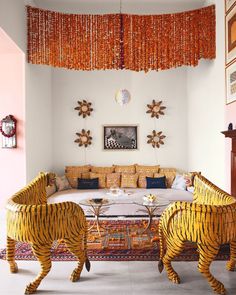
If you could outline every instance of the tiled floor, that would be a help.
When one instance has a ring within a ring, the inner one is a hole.
[[[95,262],[91,261],[91,271],[88,273],[85,269],[82,273],[80,281],[75,283],[70,282],[68,278],[76,264],[75,262],[54,262],[51,271],[38,288],[38,294],[54,294],[67,295],[72,294],[93,295],[114,295],[134,295],[138,294],[147,295],[151,294],[160,295],[177,295],[182,294],[187,295],[214,294],[211,290],[207,282],[197,270],[197,262],[177,262],[173,264],[180,276],[182,281],[181,285],[176,285],[168,281],[166,273],[159,274],[157,267],[157,262]],[[19,272],[16,274],[10,274],[7,261],[0,261],[0,294],[14,295],[23,294],[25,287],[37,274],[40,268],[38,262],[18,261]],[[236,294],[236,272],[229,272],[225,270],[225,262],[214,262],[212,265],[212,273],[223,282],[228,291],[228,295]],[[0,241],[0,247],[5,247],[5,219],[4,212],[0,211],[0,226],[1,230]]]

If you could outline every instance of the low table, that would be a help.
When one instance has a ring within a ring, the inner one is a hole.
[[[145,208],[146,209],[140,209],[141,213],[142,212],[148,213],[148,217],[149,217],[147,225],[144,229],[142,233],[143,233],[149,229],[150,229],[152,222],[153,217],[159,212],[157,212],[161,207],[165,207],[169,205],[170,203],[168,200],[160,198],[157,198],[157,200],[150,202],[152,201],[134,201],[133,203],[141,206]],[[159,217],[161,216],[159,215],[158,215]]]
[[[86,206],[90,206],[90,210],[89,211],[93,214],[95,218],[94,223],[88,228],[88,232],[89,231],[96,226],[100,237],[101,237],[101,235],[100,228],[104,228],[100,225],[100,221],[99,218],[102,212],[103,213],[104,213],[104,208],[105,210],[107,206],[107,208],[114,203],[112,200],[109,200],[105,198],[101,198],[101,201],[95,201],[100,199],[94,199],[84,199],[79,202],[80,205]]]

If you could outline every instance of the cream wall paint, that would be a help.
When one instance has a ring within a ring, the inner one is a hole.
[[[206,1],[206,5],[216,4],[216,14],[217,20],[216,24],[217,36],[216,42],[217,56],[214,61],[201,61],[200,65],[194,69],[188,69],[187,74],[187,84],[188,107],[187,111],[188,115],[188,134],[189,166],[189,170],[200,171],[209,179],[224,189],[226,188],[225,183],[225,141],[221,131],[225,129],[224,112],[225,99],[224,84],[225,79],[224,76],[224,1]]]
[[[140,163],[147,164],[159,164],[166,167],[176,167],[180,169],[187,169],[187,126],[186,113],[187,109],[186,102],[186,70],[183,68],[168,71],[144,73],[139,73],[128,71],[97,71],[89,72],[71,71],[60,69],[54,69],[52,77],[53,105],[53,169],[59,173],[63,173],[64,165],[74,165],[88,163],[99,165],[124,164]],[[102,126],[105,124],[135,124],[139,125],[139,151],[103,151],[103,137]],[[85,158],[85,148],[80,148],[74,142],[76,137],[75,133],[85,127],[91,130],[93,139],[93,145],[86,150],[86,161]],[[151,102],[152,99],[161,100],[167,108],[164,116],[159,119],[152,119],[146,112],[146,104]],[[87,120],[82,119],[74,109],[77,105],[77,101],[82,99],[87,99],[93,103],[94,111],[91,116]],[[159,149],[154,149],[146,143],[147,139],[146,136],[152,132],[156,128],[167,136],[165,140],[165,145]],[[127,106],[123,107],[119,106],[115,101],[114,97],[116,92],[120,88],[126,88],[130,91],[132,98],[131,102]]]

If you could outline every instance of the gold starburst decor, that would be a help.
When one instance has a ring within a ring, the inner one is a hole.
[[[148,140],[147,142],[148,144],[152,144],[152,147],[155,148],[160,148],[161,145],[164,145],[164,141],[163,140],[166,136],[162,134],[162,131],[158,132],[157,132],[154,130],[153,130],[151,135],[147,135]]]
[[[76,134],[78,137],[74,142],[79,144],[79,147],[83,146],[87,148],[88,146],[92,144],[92,137],[89,135],[91,134],[90,130],[88,130],[82,129],[80,133],[76,133]]]
[[[86,116],[90,116],[90,115],[93,110],[93,108],[91,108],[92,104],[91,102],[87,102],[86,100],[81,100],[83,101],[78,101],[79,106],[74,109],[79,111],[79,116],[83,116],[83,118],[86,118]]]
[[[153,99],[152,104],[147,104],[148,110],[147,109],[146,113],[150,113],[152,118],[155,117],[158,119],[160,115],[164,115],[164,114],[163,110],[167,108],[164,106],[162,106],[162,101],[158,101],[158,102],[154,100]]]

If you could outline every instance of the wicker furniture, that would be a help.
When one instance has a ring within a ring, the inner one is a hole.
[[[236,201],[234,197],[226,193],[214,185],[201,175],[196,175],[194,182],[194,200],[192,203],[186,202],[175,202],[168,207],[163,213],[160,220],[159,229],[160,251],[159,271],[161,272],[165,266],[169,280],[175,283],[179,283],[180,279],[178,275],[172,267],[171,262],[183,249],[185,241],[189,241],[196,242],[199,250],[199,258],[198,269],[207,279],[213,290],[219,294],[225,294],[225,289],[223,284],[214,278],[209,269],[211,263],[214,259],[218,252],[221,244],[230,243],[230,259],[227,263],[226,268],[231,271],[234,270],[236,262]],[[164,255],[164,238],[166,242],[166,252]]]
[[[46,191],[46,187],[49,182],[49,174],[39,173],[41,174],[28,185],[8,200],[7,207],[7,260],[10,265],[10,269],[13,273],[18,271],[14,257],[15,249],[15,241],[21,241],[30,243],[34,253],[41,265],[41,270],[38,276],[26,288],[25,293],[30,294],[35,292],[41,281],[48,273],[51,267],[50,250],[53,240],[64,239],[69,250],[78,258],[78,265],[72,273],[70,278],[73,282],[78,280],[85,262],[87,270],[91,267],[87,255],[87,225],[84,213],[80,206],[72,202],[67,202],[55,204],[47,204]]]

